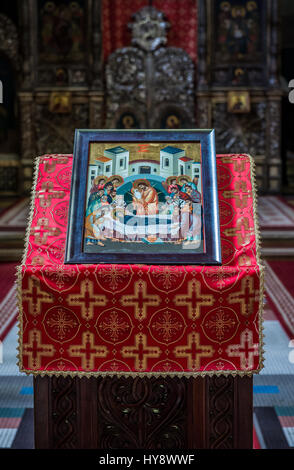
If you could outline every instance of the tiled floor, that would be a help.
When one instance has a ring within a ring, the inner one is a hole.
[[[22,448],[25,441],[27,448],[33,448],[33,378],[20,373],[16,364],[17,346],[17,326],[14,326],[3,342],[3,362],[0,366],[0,448]],[[19,442],[19,446],[15,447],[16,442]]]
[[[280,324],[277,320],[266,320],[264,324],[265,357],[264,368],[259,375],[254,376],[254,407],[255,417],[254,421],[255,425],[256,433],[260,442],[261,448],[283,448],[294,447],[294,365],[290,360],[290,354],[291,348],[289,347],[290,339]],[[275,318],[272,311],[271,318]]]

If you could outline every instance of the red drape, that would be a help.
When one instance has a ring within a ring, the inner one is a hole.
[[[94,374],[115,373],[140,374],[144,373],[189,374],[230,372],[245,374],[259,371],[262,365],[262,346],[261,317],[263,298],[263,278],[258,256],[255,209],[255,195],[253,188],[252,160],[247,156],[228,155],[217,157],[222,255],[223,266],[160,266],[138,265],[63,265],[73,156],[50,155],[40,156],[25,258],[19,272],[18,283],[20,315],[20,369],[27,372]]]
[[[173,46],[183,48],[191,57],[196,63],[197,59],[197,4],[196,0],[154,0],[152,5],[159,10],[164,12],[170,25],[168,32],[168,46]],[[104,60],[107,60],[108,55],[119,48],[131,45],[131,33],[127,26],[132,20],[132,15],[145,6],[149,4],[148,0],[103,0],[102,14],[103,40]]]

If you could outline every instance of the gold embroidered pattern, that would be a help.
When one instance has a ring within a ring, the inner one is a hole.
[[[152,335],[153,332],[153,335],[158,342],[168,343],[167,344],[177,341],[183,334],[186,328],[186,324],[183,318],[180,313],[175,310],[171,309],[164,309],[155,313],[151,319],[148,326]]]
[[[81,365],[82,369],[87,370],[93,370],[95,367],[95,357],[106,357],[108,352],[107,346],[96,346],[94,342],[94,334],[88,331],[82,334],[82,343],[80,346],[72,345],[68,350],[70,356],[75,357],[81,357]]]
[[[122,267],[118,265],[110,265],[104,268],[99,267],[95,274],[97,281],[101,286],[105,290],[113,292],[119,292],[127,287],[131,279],[132,275],[129,271],[126,270]]]
[[[254,227],[250,227],[248,218],[246,217],[242,217],[237,220],[236,228],[232,228],[226,229],[224,231],[224,235],[230,237],[237,237],[237,241],[240,247],[241,246],[245,246],[249,244],[250,242],[250,237],[254,235]]]
[[[23,353],[28,356],[28,367],[34,370],[40,369],[41,365],[41,360],[42,356],[51,357],[55,354],[55,348],[50,344],[42,344],[42,340],[41,331],[34,329],[29,332],[28,339],[28,343],[23,345]]]
[[[223,307],[221,308],[217,307],[206,314],[201,324],[202,329],[206,337],[210,340],[215,342],[222,343],[228,341],[235,336],[237,330],[240,323],[236,314],[233,310],[227,307]]]
[[[121,351],[122,357],[127,358],[135,358],[135,370],[147,370],[147,364],[148,358],[158,358],[161,353],[161,348],[152,346],[147,346],[147,335],[140,333],[135,336],[135,346],[124,346]]]
[[[134,307],[134,314],[137,319],[142,320],[146,318],[148,306],[152,307],[157,306],[161,303],[161,299],[159,295],[147,295],[147,282],[140,280],[134,283],[134,295],[123,295],[120,300],[120,302],[122,305],[127,307],[132,306]]]
[[[47,242],[48,236],[53,236],[57,237],[59,236],[61,232],[59,228],[55,227],[49,227],[49,222],[48,218],[39,218],[37,222],[37,225],[31,228],[30,234],[34,237],[34,242],[38,245],[45,245]]]
[[[40,286],[40,282],[38,278],[32,275],[28,280],[28,289],[23,289],[22,294],[22,300],[28,302],[28,312],[32,315],[38,315],[41,310],[42,303],[53,303],[54,299],[53,295],[49,294],[45,291],[41,290]]]
[[[188,282],[187,294],[185,295],[179,294],[174,297],[174,302],[176,306],[183,306],[187,307],[188,311],[188,317],[194,320],[199,318],[202,306],[212,306],[215,301],[213,294],[201,294],[201,283],[195,279]]]
[[[82,317],[87,320],[92,319],[94,314],[94,307],[101,306],[105,306],[107,302],[107,299],[105,295],[99,295],[94,293],[93,282],[87,279],[81,281],[80,288],[80,294],[69,294],[66,299],[68,304],[71,306],[80,306],[81,310]]]
[[[70,310],[64,307],[51,307],[46,313],[44,318],[42,322],[44,326],[47,335],[55,341],[61,342],[63,343],[71,340],[75,337],[79,330],[81,324],[77,316]]]
[[[243,193],[236,193],[233,191],[226,191],[222,194],[224,198],[233,200],[234,199],[236,203],[236,207],[242,209],[248,207],[248,199],[251,198],[252,198],[252,196],[251,192]]]
[[[180,272],[177,266],[154,266],[148,274],[150,280],[153,286],[158,290],[165,292],[167,291],[170,292],[179,288],[182,284],[185,278],[186,274],[185,272]]]
[[[255,266],[255,246],[257,258],[256,274],[260,276],[257,284],[259,289],[259,308],[254,325],[258,329],[259,341],[259,362],[254,358],[253,368],[246,370],[236,366],[240,361],[235,359],[234,363],[220,357],[205,364],[202,369],[189,371],[176,363],[171,368],[156,367],[156,363],[150,370],[131,371],[127,364],[121,362],[119,368],[115,369],[115,375],[109,366],[104,366],[107,362],[103,362],[102,366],[93,370],[85,371],[79,366],[68,360],[61,357],[52,361],[52,366],[42,357],[41,368],[31,369],[23,351],[24,335],[27,339],[26,326],[26,316],[27,304],[23,310],[22,283],[22,277],[27,276],[26,269],[29,264],[44,264],[46,259],[40,249],[32,253],[29,237],[33,219],[36,214],[36,187],[38,182],[42,183],[43,176],[39,171],[39,164],[46,160],[53,161],[55,157],[50,156],[36,159],[34,174],[34,182],[30,210],[30,217],[26,237],[25,249],[22,260],[22,265],[18,267],[18,277],[19,333],[19,349],[18,363],[21,371],[35,375],[83,377],[96,376],[110,376],[114,375],[127,377],[172,376],[185,377],[230,375],[235,376],[250,376],[254,373],[259,373],[263,366],[263,341],[262,322],[264,279],[264,269],[261,263],[259,243],[259,234],[256,207],[256,195],[254,161],[252,157],[243,155],[226,157],[219,157],[218,161],[229,162],[234,162],[235,169],[239,171],[243,179],[249,171],[248,186],[250,178],[253,188],[253,222],[249,217],[249,222],[254,228],[255,238],[251,238],[252,246],[249,256],[253,254],[251,266]],[[225,264],[229,264],[235,253],[237,266],[240,258],[240,249],[237,245],[234,235],[226,235],[232,237],[232,241],[226,238],[222,239],[222,249],[227,247],[230,242],[233,248],[231,256],[231,251],[226,255]],[[64,250],[60,242],[60,251],[58,246],[58,262],[52,258],[56,264],[62,263]],[[244,264],[239,263],[239,266],[249,266],[247,259]],[[258,342],[253,331],[252,341]],[[59,362],[63,362],[61,367],[56,366]],[[228,289],[232,289],[232,285],[228,284]],[[30,321],[30,332],[33,327]],[[57,243],[53,242],[54,250]],[[28,283],[28,277],[24,278]],[[138,272],[141,277],[142,271]],[[212,286],[207,286],[213,290]]]
[[[241,369],[246,370],[251,370],[254,365],[254,356],[259,356],[259,344],[253,344],[253,333],[248,329],[246,329],[241,333],[240,338],[241,342],[238,344],[228,346],[226,351],[229,357],[240,357],[240,363]]]
[[[185,346],[179,346],[175,347],[174,352],[175,356],[179,358],[187,358],[187,368],[190,370],[196,370],[200,368],[201,362],[201,357],[212,357],[214,352],[213,346],[201,346],[200,341],[200,337],[199,333],[193,332],[188,335],[188,344]]]
[[[241,291],[229,294],[228,299],[229,304],[240,303],[241,313],[242,315],[247,316],[251,315],[254,310],[254,303],[259,301],[259,291],[255,291],[254,286],[254,279],[250,276],[246,276],[241,282]]]
[[[40,206],[44,208],[50,207],[53,198],[57,198],[61,199],[65,197],[65,192],[63,191],[59,191],[53,190],[53,183],[51,182],[45,181],[47,182],[42,183],[41,190],[37,191],[36,190],[35,197],[40,199]]]
[[[220,290],[225,290],[225,288],[231,288],[232,283],[227,283],[227,279],[231,281],[233,275],[237,276],[239,272],[239,270],[235,269],[236,270],[232,270],[232,268],[228,266],[220,266],[216,268],[212,267],[208,270],[204,272],[203,273],[204,277],[204,281],[207,280],[206,284],[213,290],[217,290],[213,289],[212,285],[208,284],[208,279],[211,279],[212,283],[212,284],[216,284],[217,289]]]
[[[70,283],[69,287],[68,288],[72,287],[72,281],[76,281],[78,277],[78,272],[73,268],[67,266],[65,270],[64,265],[56,265],[54,266],[47,266],[44,271],[49,280],[53,281],[56,285],[58,289],[63,290],[66,284]],[[45,281],[46,283],[46,278]]]
[[[240,255],[238,259],[238,265],[241,266],[252,266],[251,258],[248,256],[244,254],[242,255]]]
[[[105,341],[113,343],[119,343],[126,340],[129,336],[133,328],[133,325],[127,313],[122,310],[115,308],[109,309],[101,313],[96,322],[95,327],[98,333]]]

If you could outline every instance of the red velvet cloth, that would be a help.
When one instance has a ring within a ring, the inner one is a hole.
[[[263,285],[262,271],[256,251],[255,203],[252,188],[252,162],[248,156],[229,155],[217,157],[222,255],[223,265],[218,267],[188,266],[124,265],[63,265],[73,156],[48,155],[39,158],[27,245],[23,263],[19,270],[20,344],[20,370],[28,372],[41,373],[84,373],[88,374],[119,373],[146,373],[189,374],[231,372],[243,374],[259,371],[262,365],[262,345],[261,320]]]
[[[185,50],[196,63],[197,59],[197,4],[195,0],[153,0],[152,5],[165,14],[170,26],[168,30],[168,46],[180,47]],[[128,27],[128,23],[132,22],[132,15],[145,6],[149,5],[148,0],[103,0],[102,18],[103,32],[103,43],[104,59],[107,60],[108,55],[117,49],[131,45],[131,33]]]

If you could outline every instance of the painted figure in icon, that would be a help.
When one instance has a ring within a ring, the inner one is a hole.
[[[117,189],[124,181],[122,177],[118,175],[115,175],[108,178],[104,176],[99,176],[94,179],[90,190],[90,194],[87,205],[85,227],[85,239],[87,245],[95,245],[104,246],[103,242],[108,238],[107,234],[111,233],[111,222],[107,224],[112,217],[112,211],[115,212],[119,203],[117,195]]]
[[[124,194],[118,194],[118,190],[124,182],[122,177],[116,175],[109,178],[99,177],[94,179],[90,192],[86,214],[85,233],[86,244],[104,246],[106,239],[114,241],[120,240],[131,241],[138,241],[150,243],[169,241],[180,243],[187,247],[192,244],[194,248],[201,245],[201,194],[198,190],[198,177],[192,178],[186,175],[168,177],[161,183],[162,191],[155,188],[149,180],[140,178],[133,181],[126,192],[130,195],[128,206],[124,199]],[[141,229],[146,223],[146,229],[139,233],[132,227],[137,225],[141,217]],[[136,223],[127,225],[130,220]]]
[[[145,179],[139,179],[134,182],[131,190],[133,197],[133,205],[136,211],[136,215],[154,215],[158,213],[158,195],[156,189],[152,187],[149,181]]]
[[[151,147],[140,144],[134,153],[130,153],[129,147],[120,145],[103,150],[103,157],[100,149],[95,151],[95,158],[91,162],[89,169],[89,183],[85,227],[85,244],[111,248],[110,242],[133,242],[151,244],[167,243],[178,244],[191,249],[200,247],[202,240],[202,206],[201,185],[199,189],[199,178],[201,178],[201,162],[198,155],[186,154],[186,150],[178,146],[164,145],[159,146],[158,151]]]
[[[251,60],[258,51],[260,46],[260,15],[258,3],[255,1],[247,1],[236,5],[229,1],[222,1],[219,6],[218,21],[218,52],[220,57],[239,59],[246,59]]]
[[[96,244],[100,246],[104,246],[102,241],[106,239],[103,235],[103,231],[104,227],[103,225],[104,219],[104,210],[95,210],[86,217],[85,228],[85,236],[87,245],[92,245]]]

